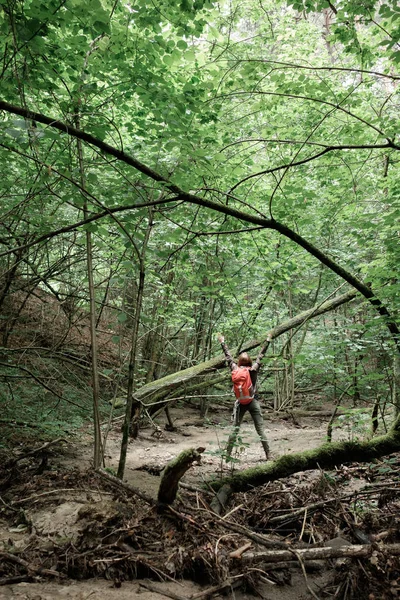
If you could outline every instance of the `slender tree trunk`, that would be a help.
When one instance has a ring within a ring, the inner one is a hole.
[[[96,326],[96,316],[95,289],[93,275],[93,258],[92,237],[90,231],[86,231],[86,258],[88,281],[90,312],[90,328],[91,350],[92,386],[94,436],[94,450],[93,461],[95,470],[100,467],[102,454],[101,445],[101,437],[99,407],[99,398],[100,392],[98,368],[98,356]],[[81,185],[84,190],[86,185],[84,167],[82,143],[81,140],[77,139],[78,157]],[[88,215],[87,201],[85,197],[84,210],[84,215],[86,219]],[[77,125],[79,128],[79,119],[77,119]]]
[[[150,335],[150,343],[151,351],[148,357],[149,363],[147,367],[147,371],[145,381],[145,383],[150,383],[155,378],[156,372],[156,366],[160,356],[161,338],[159,331],[160,326],[161,322],[160,316],[158,316],[154,330]]]
[[[289,392],[290,400],[290,405],[293,410],[294,406],[294,401],[295,379],[295,363],[293,353],[293,345],[291,337],[289,343],[290,366],[290,383],[289,381],[290,388]]]
[[[12,317],[5,319],[2,328],[2,334],[3,332],[2,341],[2,345],[7,348],[9,339],[13,332],[15,326],[21,314],[34,290],[36,286],[32,286],[28,289],[18,290],[25,292],[25,297],[17,308],[15,306],[13,309]]]
[[[107,279],[106,288],[103,295],[103,300],[101,301],[100,308],[99,307],[96,323],[96,328],[99,326],[102,316],[105,307],[108,301],[108,297],[110,289],[110,283],[112,278],[114,274],[113,270],[110,266],[110,271],[109,275]]]
[[[288,401],[292,410],[294,406],[294,399],[295,365],[293,351],[293,345],[292,336],[289,332],[289,338],[287,346],[289,364],[288,383]],[[289,289],[289,315],[291,319],[293,316],[293,312],[292,291],[290,286]]]
[[[211,299],[209,304],[208,325],[207,331],[205,336],[204,347],[203,361],[207,360],[211,357],[212,339],[214,327],[214,316],[216,301],[215,299]]]
[[[124,422],[122,429],[122,438],[119,464],[117,474],[118,479],[122,479],[124,475],[129,436],[132,414],[135,409],[133,395],[136,371],[136,357],[138,334],[141,308],[143,296],[145,273],[144,266],[140,260],[139,281],[135,313],[132,332],[131,347],[128,370],[128,377],[127,400]]]
[[[394,357],[393,368],[393,375],[392,398],[392,402],[394,406],[395,412],[396,415],[400,415],[400,355],[396,354]]]
[[[359,380],[358,376],[360,357],[358,353],[357,353],[354,359],[353,380],[353,407],[355,407],[359,404],[361,397],[359,386]]]
[[[0,295],[0,310],[2,309],[3,305],[11,287],[13,282],[17,275],[17,270],[24,252],[21,248],[20,250],[15,253],[15,259],[13,264],[9,267],[7,265],[4,277],[4,282],[1,288]],[[5,348],[8,343],[8,339],[13,325],[11,325],[8,319],[4,319],[4,321],[0,325],[0,331],[2,335],[2,344]]]
[[[133,394],[136,374],[136,362],[138,336],[143,297],[145,274],[145,256],[153,222],[153,214],[152,209],[149,209],[149,221],[143,245],[139,257],[139,280],[137,292],[137,296],[133,326],[130,356],[128,370],[128,379],[127,400],[124,423],[122,430],[122,438],[117,477],[122,479],[124,474],[131,422],[133,417],[133,437],[137,437],[139,426],[139,422],[141,405],[138,399],[134,398]]]

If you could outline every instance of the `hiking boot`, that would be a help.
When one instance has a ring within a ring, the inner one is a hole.
[[[268,443],[266,440],[262,440],[261,442],[265,453],[266,459],[267,460],[269,460],[270,456],[269,444]]]

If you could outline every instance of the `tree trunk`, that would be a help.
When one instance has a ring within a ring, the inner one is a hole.
[[[94,445],[93,462],[95,470],[100,467],[102,454],[101,445],[101,436],[99,410],[99,398],[100,390],[98,370],[98,363],[97,340],[96,317],[95,289],[93,275],[93,260],[92,237],[90,231],[86,231],[86,258],[90,311],[90,327],[92,379],[93,422],[94,428]],[[84,167],[82,141],[77,138],[78,162],[81,186],[84,191],[86,185]],[[84,215],[87,219],[88,213],[87,201],[85,197],[84,202]],[[79,117],[75,119],[79,128]]]
[[[393,377],[392,396],[392,400],[394,407],[396,415],[400,415],[400,357],[397,353],[394,357],[393,370]]]
[[[196,449],[187,449],[180,454],[174,459],[168,463],[162,476],[158,494],[158,501],[160,505],[169,505],[173,503],[177,495],[180,480],[193,463],[194,462],[199,460],[203,451],[204,453],[204,448],[200,448]]]
[[[135,375],[136,369],[136,358],[138,335],[143,298],[145,274],[145,265],[144,260],[153,222],[153,214],[152,209],[149,209],[149,221],[141,253],[135,247],[139,260],[139,280],[132,335],[130,357],[128,371],[128,381],[127,400],[124,423],[122,430],[122,438],[117,477],[122,479],[124,474],[132,415],[135,419],[134,428],[138,422],[140,411],[140,403],[138,399],[133,397]],[[136,438],[138,429],[134,429],[134,436]]]

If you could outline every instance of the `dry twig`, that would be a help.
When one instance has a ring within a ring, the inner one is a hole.
[[[54,577],[65,578],[66,575],[54,570],[43,568],[37,565],[32,564],[17,556],[9,553],[0,551],[0,557],[4,560],[8,560],[9,562],[13,562],[23,567],[27,570],[28,575],[45,575]]]
[[[293,560],[293,552],[304,560],[324,560],[334,558],[359,558],[371,556],[374,550],[390,555],[400,555],[400,544],[375,545],[371,544],[361,545],[353,545],[338,547],[315,547],[311,548],[280,550],[251,553],[244,553],[240,559],[244,562],[261,561],[274,563],[282,561],[289,561]]]

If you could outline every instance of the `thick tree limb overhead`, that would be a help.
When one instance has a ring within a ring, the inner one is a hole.
[[[372,304],[377,312],[385,319],[385,323],[400,354],[400,332],[396,323],[386,307],[379,299],[368,285],[332,259],[331,257],[292,229],[272,218],[267,218],[260,214],[248,213],[238,210],[226,204],[222,204],[183,190],[172,181],[135,158],[88,133],[45,115],[32,111],[27,108],[13,105],[0,99],[0,109],[12,114],[17,114],[25,118],[49,126],[92,145],[106,153],[131,166],[151,179],[162,184],[174,197],[165,199],[165,203],[179,200],[189,204],[195,204],[232,217],[238,220],[258,225],[262,228],[274,230],[291,240],[355,288]],[[5,255],[17,249],[12,249],[0,255]],[[393,145],[393,149],[400,150],[397,146]],[[50,232],[49,237],[55,235]]]

